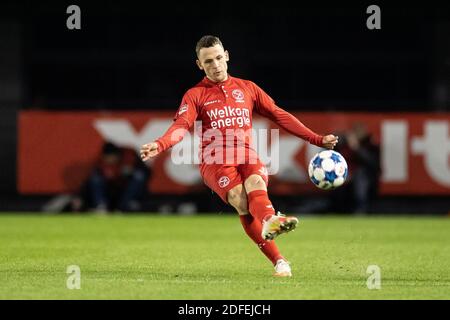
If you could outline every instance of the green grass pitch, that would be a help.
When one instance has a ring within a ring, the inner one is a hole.
[[[300,217],[300,224],[295,232],[279,237],[277,242],[283,254],[290,260],[294,276],[288,279],[272,278],[273,267],[244,233],[237,216],[218,214],[193,216],[127,215],[116,216],[70,215],[56,216],[24,214],[1,214],[0,222],[0,299],[265,299],[450,299],[450,219],[442,217],[421,218],[417,217]],[[366,283],[370,274],[366,273],[368,265],[378,265],[381,272],[381,288],[369,290]],[[81,289],[68,289],[66,283],[71,274],[66,273],[68,265],[79,265],[81,273]]]

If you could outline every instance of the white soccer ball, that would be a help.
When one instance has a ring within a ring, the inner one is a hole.
[[[309,164],[308,171],[310,179],[318,188],[325,190],[334,189],[344,184],[348,174],[348,168],[345,158],[339,153],[332,150],[325,150],[316,154],[311,160]]]

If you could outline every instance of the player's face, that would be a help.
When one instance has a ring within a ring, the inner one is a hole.
[[[212,47],[200,49],[198,58],[196,62],[199,68],[204,71],[207,77],[211,80],[215,82],[221,82],[226,80],[228,76],[227,73],[227,62],[229,61],[229,57],[228,52],[220,45],[218,44]]]

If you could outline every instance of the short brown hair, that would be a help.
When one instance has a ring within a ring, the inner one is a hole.
[[[198,58],[200,50],[199,49],[212,47],[218,44],[222,46],[223,48],[223,45],[219,38],[215,36],[211,35],[205,35],[198,41],[196,47],[196,53]]]

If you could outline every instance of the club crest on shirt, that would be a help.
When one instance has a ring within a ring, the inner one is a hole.
[[[240,103],[244,102],[244,94],[241,90],[237,89],[236,89],[232,91],[232,95],[233,97],[236,101],[237,102],[242,102]]]

